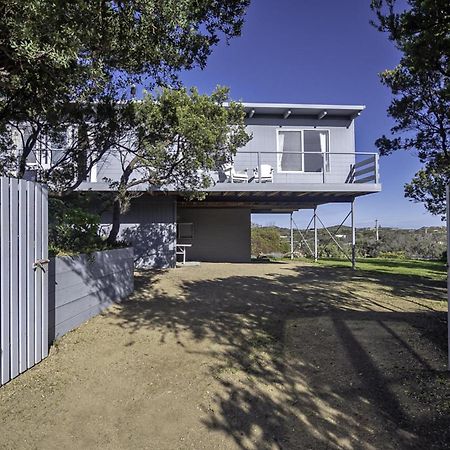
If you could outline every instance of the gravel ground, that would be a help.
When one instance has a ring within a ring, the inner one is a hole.
[[[349,449],[450,448],[450,380],[446,371],[446,283],[422,278],[320,267],[303,263],[262,263],[257,264],[204,264],[162,272],[143,272],[136,274],[136,294],[127,301],[111,308],[64,337],[53,346],[47,360],[0,389],[0,448],[15,449],[96,449]]]

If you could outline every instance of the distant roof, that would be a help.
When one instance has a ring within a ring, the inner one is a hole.
[[[248,117],[252,117],[255,115],[281,115],[286,118],[290,116],[315,116],[320,119],[324,118],[326,116],[339,116],[354,119],[365,109],[365,105],[340,105],[318,104],[279,103],[258,103],[242,102],[243,105]]]

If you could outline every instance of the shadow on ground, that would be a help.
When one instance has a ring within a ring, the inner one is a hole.
[[[158,286],[159,273],[141,272],[136,279],[136,295],[124,303],[118,315],[118,325],[133,333],[145,328],[159,331],[161,345],[170,336],[175,337],[180,345],[185,345],[186,336],[197,341],[211,341],[209,352],[216,362],[210,367],[211,375],[221,384],[205,422],[210,429],[219,430],[233,438],[239,448],[448,448],[450,440],[450,383],[445,371],[446,337],[446,317],[442,307],[445,296],[445,283],[419,278],[368,272],[353,272],[344,268],[328,268],[313,266],[294,266],[288,264],[275,267],[265,266],[265,274],[217,276],[207,279],[180,280],[180,295],[165,291]]]

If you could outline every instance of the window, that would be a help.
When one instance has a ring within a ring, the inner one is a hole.
[[[280,159],[280,167],[281,171],[303,171],[302,148],[302,136],[301,131],[282,131],[278,133],[279,143],[279,151],[281,152]]]
[[[329,130],[284,130],[278,132],[279,171],[284,172],[322,172],[324,162],[325,164],[325,171],[329,171],[329,159],[328,155],[329,149]]]
[[[322,154],[327,154],[328,150],[328,131],[316,130],[303,130],[304,142],[304,149],[305,153],[304,158],[304,172],[322,172],[322,168],[324,159]]]
[[[193,239],[193,223],[178,223],[177,226],[177,238],[180,239]]]

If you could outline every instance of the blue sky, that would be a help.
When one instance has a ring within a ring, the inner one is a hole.
[[[365,104],[367,108],[356,121],[356,146],[358,151],[375,151],[374,141],[384,133],[388,134],[391,123],[385,112],[390,100],[390,92],[379,83],[378,73],[397,64],[399,55],[385,34],[380,33],[369,24],[372,14],[369,6],[370,0],[347,0],[339,2],[332,0],[253,0],[247,14],[242,35],[230,41],[229,45],[221,44],[214,49],[206,69],[187,72],[181,76],[185,84],[197,86],[202,92],[210,93],[217,84],[230,86],[233,99],[254,102]],[[382,158],[380,170],[383,192],[358,199],[356,203],[356,226],[371,226],[377,217],[381,225],[411,228],[442,224],[440,218],[429,215],[421,204],[415,204],[404,198],[402,185],[410,180],[420,165],[414,153],[398,152],[391,156]],[[328,205],[319,208],[319,212],[326,224],[334,224],[344,218],[348,207],[344,205]],[[271,223],[287,226],[288,218],[284,215],[259,215],[253,217],[253,221],[264,224]],[[306,221],[309,212],[296,212],[296,220],[300,225]]]

